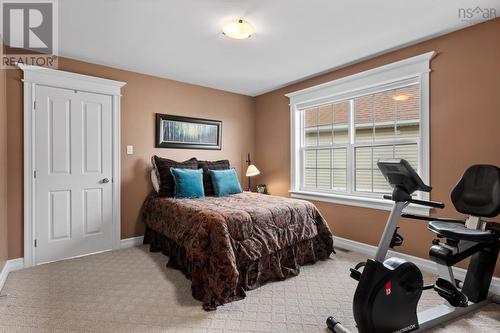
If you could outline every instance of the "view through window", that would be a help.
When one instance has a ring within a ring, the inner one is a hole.
[[[395,89],[385,90],[300,110],[301,114],[302,189],[318,191],[369,194],[390,192],[390,188],[377,167],[377,160],[385,158],[405,158],[417,171],[419,166],[420,118],[420,84],[414,83]]]

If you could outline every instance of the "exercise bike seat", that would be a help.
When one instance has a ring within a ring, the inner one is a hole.
[[[433,232],[440,236],[461,240],[466,240],[481,243],[489,243],[495,241],[496,235],[488,230],[482,231],[484,230],[467,229],[464,225],[460,224],[447,222],[437,221],[431,221],[428,225],[428,229]]]
[[[467,169],[462,177],[451,193],[451,199],[458,212],[478,217],[496,217],[500,212],[500,168],[492,165],[473,165]],[[441,236],[461,240],[466,240],[481,243],[488,243],[496,241],[499,237],[492,230],[482,230],[468,229],[462,224],[453,223],[441,221],[431,221],[428,225],[428,229]]]

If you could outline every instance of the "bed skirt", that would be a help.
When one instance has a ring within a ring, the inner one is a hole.
[[[144,238],[144,244],[149,244],[151,252],[161,252],[169,257],[167,267],[178,269],[192,282],[192,296],[203,303],[203,308],[208,311],[215,310],[218,305],[245,298],[245,291],[255,289],[270,281],[278,281],[298,275],[300,271],[300,266],[317,262],[328,258],[333,251],[333,242],[332,238],[317,236],[311,239],[263,257],[255,261],[239,263],[237,268],[239,273],[238,281],[236,289],[214,293],[210,288],[208,277],[210,265],[195,261],[188,257],[184,248],[171,239],[157,232],[147,226]],[[221,294],[227,295],[222,299],[215,296]]]

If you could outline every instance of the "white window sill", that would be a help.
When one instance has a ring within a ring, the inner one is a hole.
[[[390,211],[392,208],[394,203],[392,201],[383,199],[358,196],[343,195],[337,194],[312,192],[296,190],[289,191],[291,197],[293,198],[317,201],[333,203],[352,206]],[[429,216],[430,214],[430,209],[429,207],[413,204],[411,204],[405,208],[404,212],[414,214]]]

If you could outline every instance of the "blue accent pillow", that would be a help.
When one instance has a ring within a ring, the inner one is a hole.
[[[232,169],[222,170],[209,170],[210,175],[215,195],[219,197],[225,196],[231,194],[241,193],[242,189],[237,176],[236,170],[233,167]]]
[[[204,193],[203,182],[203,169],[194,169],[174,168],[170,168],[170,171],[174,179],[175,185],[174,197],[178,199],[185,198],[201,198],[205,197]]]

